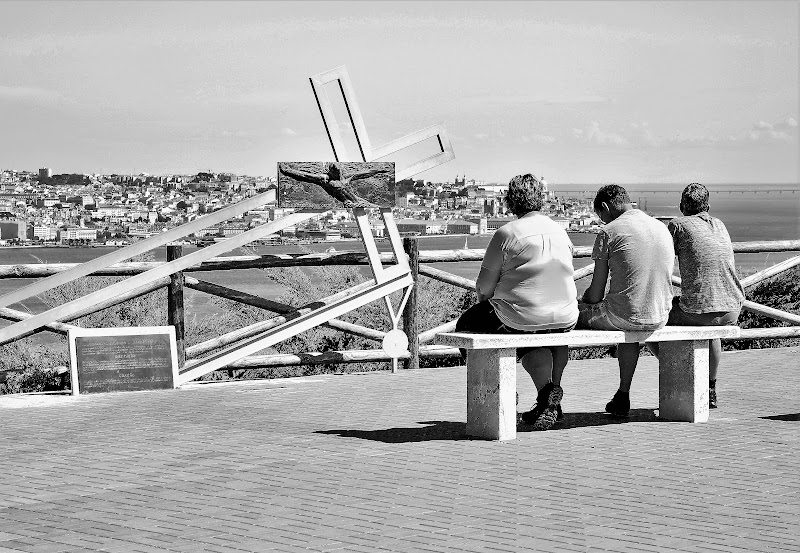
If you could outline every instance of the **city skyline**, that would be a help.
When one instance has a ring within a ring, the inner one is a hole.
[[[205,169],[252,175],[272,175],[278,159],[334,161],[307,77],[340,65],[347,65],[373,145],[381,144],[441,121],[446,124],[457,159],[415,177],[440,183],[460,174],[488,182],[508,182],[512,175],[530,171],[552,183],[797,183],[800,177],[798,150],[798,4],[794,2],[664,2],[380,3],[338,2],[158,3],[4,2],[0,6],[0,112],[6,131],[0,139],[0,167],[30,170],[51,166],[55,172],[190,174]],[[420,148],[403,155],[421,155]]]

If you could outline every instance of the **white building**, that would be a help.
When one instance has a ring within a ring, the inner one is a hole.
[[[58,228],[54,226],[38,225],[33,226],[33,237],[40,240],[45,241],[56,241],[58,237]]]
[[[96,240],[97,236],[97,229],[91,228],[71,227],[60,230],[60,240],[63,242],[72,240],[77,241],[81,240],[92,241]]]

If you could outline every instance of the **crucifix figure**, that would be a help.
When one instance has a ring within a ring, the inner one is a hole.
[[[340,163],[336,162],[323,164],[323,172],[309,172],[293,168],[287,163],[280,163],[280,172],[297,180],[315,184],[320,186],[333,198],[343,203],[346,208],[356,208],[377,207],[377,205],[357,195],[352,187],[351,182],[376,176],[386,172],[382,167],[369,168],[346,177]]]

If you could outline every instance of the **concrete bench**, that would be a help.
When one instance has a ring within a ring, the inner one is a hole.
[[[741,332],[738,326],[673,326],[654,331],[637,331],[633,332],[586,330],[547,334],[508,334],[442,333],[435,336],[437,344],[467,349],[467,435],[498,440],[510,440],[516,438],[516,348],[523,347],[612,345],[627,342],[660,342],[659,361],[659,417],[670,420],[692,422],[704,422],[708,420],[709,348],[708,340],[715,338],[737,338]]]

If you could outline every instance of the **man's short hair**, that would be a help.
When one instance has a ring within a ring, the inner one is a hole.
[[[509,183],[508,191],[505,196],[505,201],[508,209],[516,216],[522,216],[532,211],[538,211],[542,209],[544,202],[544,187],[538,179],[531,174],[514,176]]]
[[[599,213],[604,202],[618,211],[622,210],[625,204],[632,203],[627,192],[622,186],[612,184],[610,185],[605,185],[598,190],[594,199],[593,206],[595,212]]]
[[[709,192],[705,186],[699,183],[690,183],[683,191],[681,197],[681,205],[687,216],[709,211]]]

